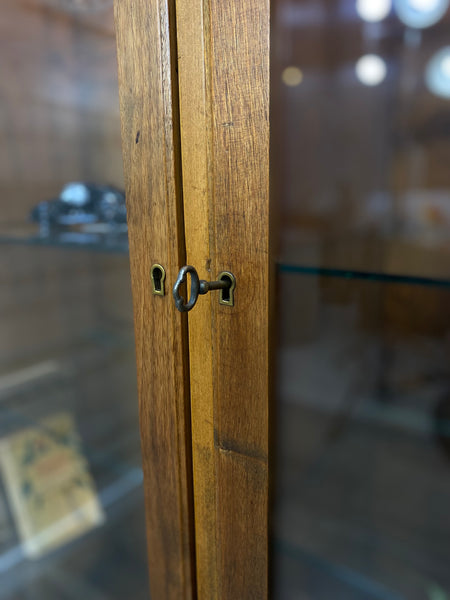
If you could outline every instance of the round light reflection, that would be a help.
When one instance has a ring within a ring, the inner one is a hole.
[[[282,81],[288,86],[293,87],[298,86],[302,82],[303,78],[303,74],[301,70],[297,67],[293,66],[289,66],[283,70],[282,75]]]
[[[382,20],[387,17],[391,9],[392,4],[391,0],[357,0],[356,5],[356,9],[359,16],[364,20],[370,22],[377,22]]]
[[[356,74],[361,83],[368,86],[375,86],[380,84],[385,79],[387,72],[387,67],[385,61],[377,55],[369,54],[361,57],[357,62],[355,68]]]
[[[430,10],[434,10],[440,5],[440,0],[409,0],[409,3],[414,10],[425,12],[429,12]]]
[[[447,46],[436,53],[431,59],[427,65],[425,73],[425,79],[428,89],[434,94],[443,98],[450,99],[450,46]]]
[[[401,21],[407,26],[415,28],[425,28],[433,25],[441,19],[449,7],[449,0],[394,0],[394,7]]]
[[[64,202],[71,204],[75,206],[84,206],[89,200],[90,195],[88,189],[84,183],[72,182],[65,185],[60,195],[60,199]]]

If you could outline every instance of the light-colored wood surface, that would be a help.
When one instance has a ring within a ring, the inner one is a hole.
[[[178,155],[176,79],[171,58],[175,61],[171,2],[164,0],[120,0],[115,3],[124,166],[126,185],[135,327],[141,429],[149,554],[149,569],[151,596],[156,600],[193,598],[192,523],[190,456],[187,356],[187,339],[186,318],[176,311],[170,291],[170,286],[184,260]],[[166,269],[168,289],[164,297],[151,295],[150,270],[153,263],[161,263]]]
[[[183,182],[187,262],[194,265],[202,278],[215,279],[221,270],[230,270],[237,278],[234,308],[219,306],[217,292],[201,298],[189,317],[190,358],[197,566],[199,599],[266,598],[268,565],[267,553],[269,380],[269,3],[252,0],[245,3],[191,0],[177,0],[177,13]]]
[[[183,172],[183,190],[187,261],[195,266],[201,279],[211,280],[213,268],[218,272],[213,257],[214,229],[212,199],[212,140],[210,66],[205,54],[210,34],[207,4],[199,0],[189,0],[177,3],[177,36],[179,60],[180,114]],[[214,447],[214,416],[213,395],[214,383],[212,323],[212,301],[218,301],[214,293],[200,299],[189,315],[190,372],[193,453],[193,467],[195,475],[195,491],[194,496],[196,527],[195,543],[198,580],[198,598],[218,599],[216,483],[216,461]]]

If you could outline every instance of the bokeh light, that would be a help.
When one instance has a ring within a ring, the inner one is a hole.
[[[298,86],[303,80],[303,74],[301,70],[297,67],[293,66],[289,66],[283,70],[282,75],[282,80],[287,86],[292,87]]]
[[[391,0],[357,0],[356,5],[356,9],[359,16],[364,20],[368,22],[377,22],[382,20],[387,17],[391,9],[392,4]]]
[[[426,67],[425,78],[426,84],[429,90],[434,94],[440,97],[450,99],[450,46],[447,46],[436,53],[431,59]]]
[[[433,25],[441,19],[449,7],[449,0],[394,0],[394,7],[400,20],[406,25],[413,28],[425,28]]]
[[[375,86],[380,84],[385,79],[387,72],[386,62],[382,58],[377,55],[371,54],[362,56],[357,62],[355,69],[359,81],[365,85],[370,86]]]

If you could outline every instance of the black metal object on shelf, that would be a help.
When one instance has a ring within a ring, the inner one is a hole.
[[[38,223],[42,233],[56,229],[97,224],[107,225],[113,228],[126,226],[126,215],[125,194],[115,186],[78,182],[71,182],[64,186],[58,198],[53,199],[39,203],[31,212],[30,216],[32,221]]]
[[[38,233],[13,235],[1,236],[1,241],[44,245],[94,248],[100,250],[121,252],[128,253],[128,237],[126,208],[124,192],[114,186],[81,182],[71,182],[64,186],[58,198],[41,202],[34,207],[30,213],[30,221],[39,225]]]

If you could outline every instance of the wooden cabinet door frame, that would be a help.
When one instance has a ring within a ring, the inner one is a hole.
[[[270,356],[269,331],[270,317],[269,162],[269,0],[116,0],[116,16],[123,147],[128,213],[146,502],[151,592],[156,600],[187,598],[206,600],[264,599],[268,594],[268,495]],[[194,265],[202,279],[214,280],[220,271],[229,270],[236,276],[235,307],[219,306],[217,291],[201,298],[187,317],[177,312],[170,292],[178,271],[185,263]],[[166,296],[152,296],[149,271],[154,262],[166,268]]]
[[[153,600],[195,598],[195,580],[188,358],[187,345],[187,318],[175,310],[169,289],[164,296],[153,295],[150,275],[152,264],[162,264],[166,272],[165,287],[169,286],[185,259],[180,171],[180,152],[178,118],[177,81],[175,69],[173,3],[165,0],[118,0],[115,5],[124,170],[126,190],[132,287],[134,312],[139,405],[144,478],[150,585]]]

